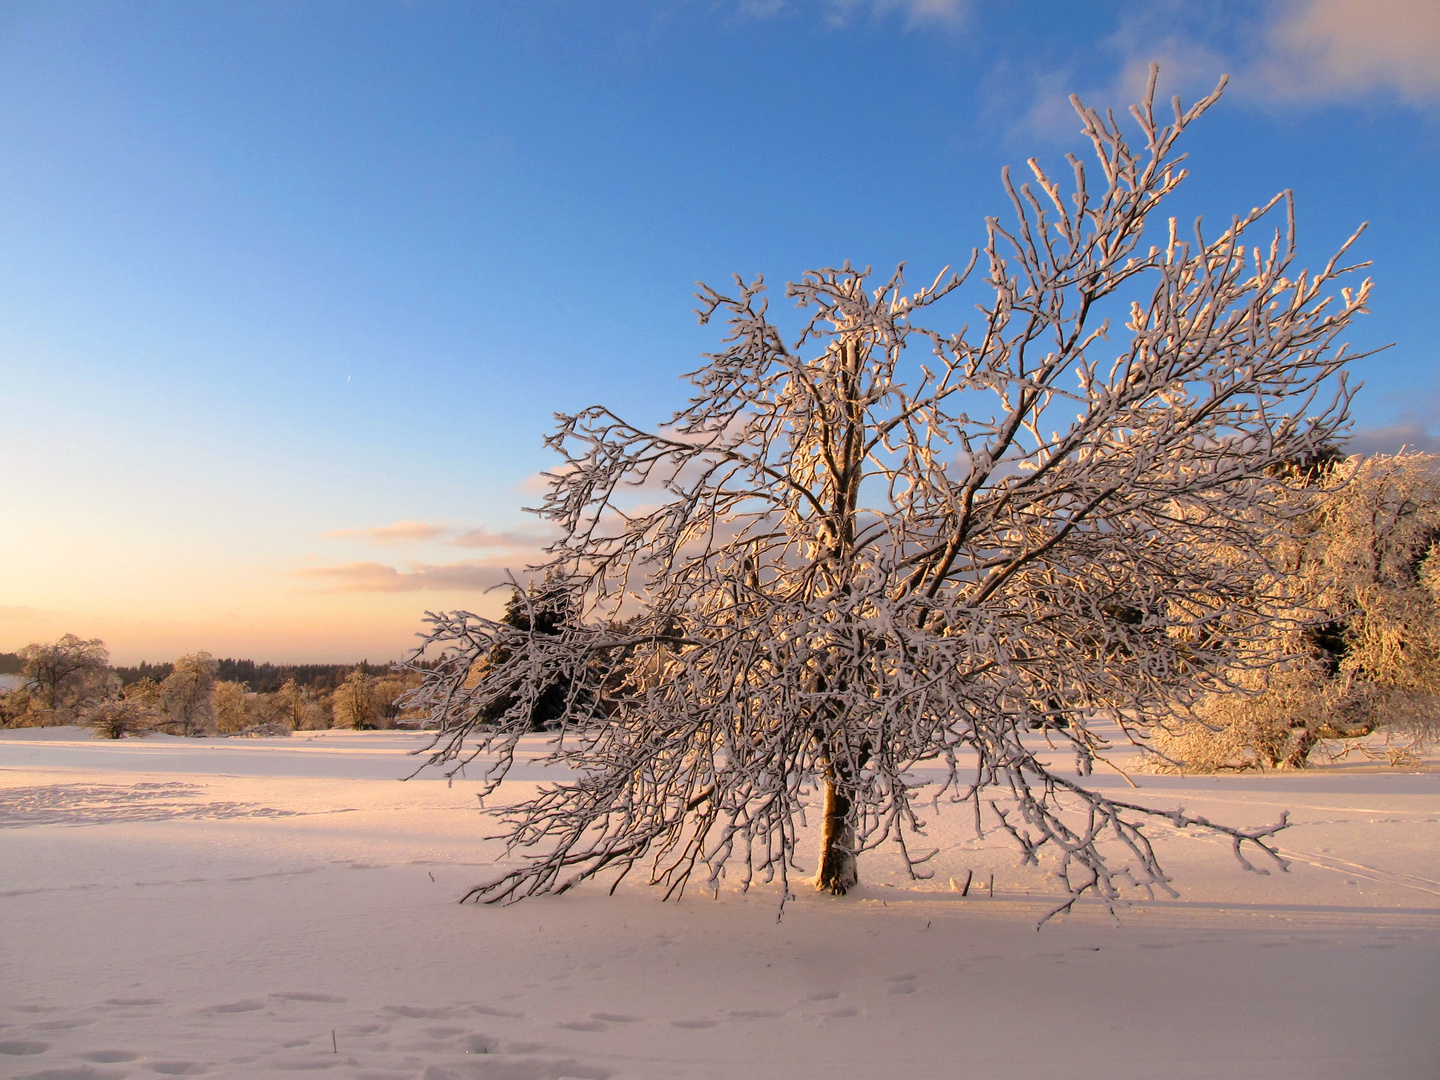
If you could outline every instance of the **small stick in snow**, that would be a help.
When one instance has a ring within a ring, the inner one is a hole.
[[[332,1052],[338,1055],[338,1043],[336,1039],[336,1034],[334,1029],[332,1029]]]
[[[973,876],[973,869],[968,869],[966,880],[961,892],[962,897],[968,896],[968,892],[972,882]]]
[[[990,899],[993,899],[994,893],[994,876],[992,872],[989,876],[988,890]]]

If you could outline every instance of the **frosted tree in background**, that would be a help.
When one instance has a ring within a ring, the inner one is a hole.
[[[363,665],[357,665],[335,691],[332,700],[332,714],[335,727],[360,730],[380,727],[380,712],[375,695],[375,679],[366,672]]]
[[[21,676],[33,704],[56,720],[71,719],[89,703],[105,698],[110,691],[106,683],[109,653],[100,639],[83,640],[72,634],[66,634],[53,644],[31,643],[18,651],[22,664]]]
[[[251,725],[251,695],[244,683],[231,680],[223,680],[215,682],[213,694],[213,704],[217,731],[222,734],[232,734],[242,731]]]
[[[271,703],[275,722],[285,725],[293,731],[299,731],[308,727],[325,726],[319,722],[318,706],[292,676],[286,680],[273,695]]]
[[[1132,111],[1143,140],[1133,148],[1113,118],[1074,102],[1099,166],[1072,159],[1068,191],[1032,160],[1028,184],[1004,180],[1016,220],[988,222],[986,243],[964,270],[917,289],[846,266],[812,272],[787,287],[802,316],[790,337],[769,314],[762,280],[701,292],[701,321],[725,320],[725,347],[690,377],[695,395],[667,424],[646,430],[599,406],[562,417],[549,445],[563,457],[538,512],[564,534],[537,572],[578,614],[555,636],[463,612],[434,615],[417,702],[441,723],[431,762],[502,783],[541,692],[559,682],[571,688],[547,759],[574,772],[507,810],[509,844],[526,858],[472,896],[497,901],[561,890],[608,870],[616,880],[637,865],[671,896],[693,879],[792,882],[798,834],[818,794],[821,832],[813,884],[838,895],[857,883],[857,854],[888,842],[923,877],[922,808],[941,798],[967,803],[978,827],[1005,828],[1029,861],[1049,855],[1067,895],[1118,900],[1122,883],[1169,888],[1142,828],[1148,817],[1216,829],[1269,854],[1278,824],[1245,831],[1107,798],[1045,765],[1032,730],[1064,742],[1084,765],[1105,749],[1092,718],[1116,718],[1132,736],[1183,710],[1241,657],[1263,663],[1264,626],[1281,609],[1263,589],[1268,525],[1288,483],[1282,463],[1316,451],[1345,423],[1342,332],[1366,304],[1368,282],[1332,295],[1349,271],[1338,256],[1315,273],[1297,268],[1289,192],[1209,233],[1158,218],[1159,205],[1185,178],[1175,140],[1220,94],[1157,118],[1151,90]],[[964,299],[980,300],[973,325],[942,331],[935,320]],[[942,783],[918,788],[911,771],[920,762],[942,767]],[[501,655],[504,677],[476,674]]]
[[[204,651],[179,657],[174,663],[172,673],[162,682],[159,696],[161,709],[166,720],[176,726],[181,734],[187,736],[212,734],[216,725],[214,694],[216,682],[217,664],[212,655]]]

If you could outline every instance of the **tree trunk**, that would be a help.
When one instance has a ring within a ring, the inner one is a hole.
[[[858,883],[857,859],[854,851],[855,839],[854,827],[850,819],[851,799],[839,790],[833,778],[827,777],[825,781],[819,868],[815,881],[815,889],[842,896]]]
[[[1307,725],[1301,732],[1295,745],[1285,759],[1284,763],[1288,768],[1301,769],[1306,767],[1310,753],[1319,740],[1317,732]]]

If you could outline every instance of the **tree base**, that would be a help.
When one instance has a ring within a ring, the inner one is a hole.
[[[849,853],[832,849],[824,855],[820,871],[814,880],[814,886],[817,891],[829,893],[836,896],[844,896],[859,883],[855,857]]]

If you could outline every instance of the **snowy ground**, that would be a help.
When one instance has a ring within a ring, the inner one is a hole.
[[[425,780],[399,784],[419,735],[322,732],[288,739],[92,741],[79,729],[0,731],[0,1076],[70,1080],[181,1075],[268,1078],[321,1069],[333,1077],[503,1080],[727,1078],[1143,1078],[1147,1079],[1440,1077],[1440,773],[1338,767],[1307,774],[1212,778],[1145,777],[1136,796],[1234,822],[1264,823],[1288,808],[1297,824],[1282,836],[1294,869],[1267,878],[1241,872],[1218,842],[1175,835],[1160,842],[1183,899],[1132,906],[1117,925],[1093,906],[1034,929],[1053,889],[997,838],[971,842],[958,812],[932,822],[938,877],[915,887],[884,857],[862,862],[863,893],[841,901],[804,894],[778,921],[774,892],[689,897],[677,906],[635,887],[608,898],[599,888],[499,909],[455,904],[463,889],[485,876],[493,824],[473,809],[473,786]],[[996,890],[960,897],[947,883],[967,871]]]

